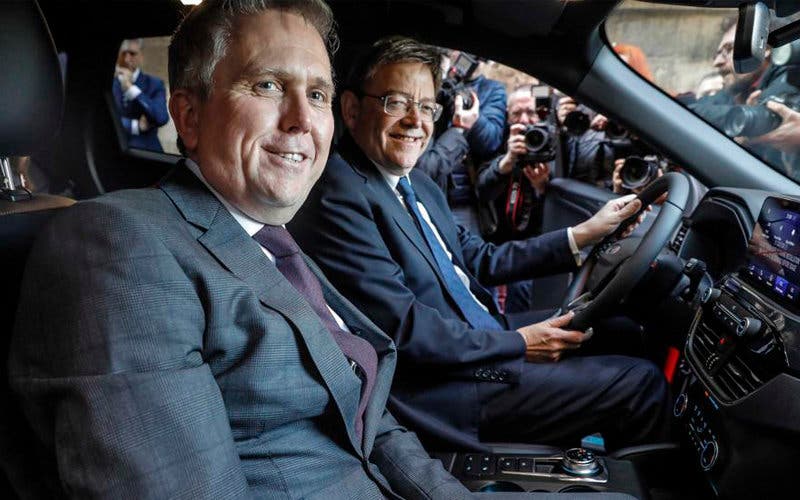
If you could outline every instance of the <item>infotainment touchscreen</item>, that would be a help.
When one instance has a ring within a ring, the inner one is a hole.
[[[775,300],[794,310],[800,310],[800,203],[791,200],[770,197],[765,200],[748,246],[746,267],[738,274],[746,281]]]

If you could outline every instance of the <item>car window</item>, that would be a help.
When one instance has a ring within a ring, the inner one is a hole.
[[[788,108],[799,108],[798,89],[793,83],[800,81],[800,76],[789,58],[779,56],[782,49],[772,52],[765,63],[751,73],[739,74],[733,71],[733,45],[737,15],[737,9],[703,8],[656,4],[627,0],[617,6],[604,24],[608,41],[623,61],[690,110],[776,170],[795,180],[800,180],[800,149],[786,132],[793,129],[800,136],[800,128],[793,127]],[[785,110],[769,101],[781,102],[789,106]]]
[[[128,38],[121,42],[114,68],[114,74],[111,80],[111,88],[121,142],[129,148],[168,153],[178,155],[176,130],[167,110],[167,102],[169,97],[167,59],[169,37]]]
[[[572,178],[612,190],[612,177],[615,159],[623,154],[632,153],[629,149],[615,149],[612,144],[614,131],[605,131],[606,119],[582,103],[534,76],[505,65],[454,49],[439,48],[442,54],[443,83],[436,100],[445,108],[436,125],[436,138],[453,125],[452,119],[455,95],[461,94],[465,104],[469,103],[470,90],[475,91],[480,100],[480,113],[484,121],[499,122],[500,137],[493,138],[487,133],[479,134],[483,144],[470,144],[472,159],[479,172],[482,164],[507,153],[510,135],[524,135],[526,152],[514,156],[518,170],[541,163],[549,163],[551,176]],[[505,91],[504,99],[497,98],[497,94],[488,90],[493,84],[485,80],[499,82]]]

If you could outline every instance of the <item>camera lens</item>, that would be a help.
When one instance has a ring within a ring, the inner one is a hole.
[[[540,124],[527,125],[523,134],[526,144],[527,153],[518,160],[523,164],[530,164],[540,162],[548,162],[555,159],[555,138],[556,130],[552,125],[538,123]]]
[[[655,179],[657,175],[658,167],[656,163],[642,158],[633,156],[626,159],[620,171],[620,176],[623,186],[627,189],[637,189],[645,186]]]
[[[770,110],[763,105],[755,106],[736,106],[730,109],[725,117],[725,121],[724,132],[730,137],[739,137],[737,136],[752,137],[762,135],[776,128],[781,122],[780,116]]]
[[[534,127],[526,132],[525,137],[526,142],[527,146],[530,151],[535,152],[540,150],[547,145],[549,137],[546,132],[540,128]]]
[[[589,115],[579,110],[574,110],[567,114],[564,120],[564,125],[568,132],[573,135],[581,135],[587,131],[590,125]]]

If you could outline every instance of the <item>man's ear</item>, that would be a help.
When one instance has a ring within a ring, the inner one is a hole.
[[[199,122],[200,100],[194,93],[184,89],[178,89],[171,94],[169,102],[169,110],[178,134],[188,152],[193,151],[197,146],[199,139]]]
[[[349,90],[345,90],[340,97],[340,104],[343,121],[350,132],[354,129],[357,122],[360,111],[360,101],[356,94]]]

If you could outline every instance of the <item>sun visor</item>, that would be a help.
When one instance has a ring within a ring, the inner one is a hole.
[[[502,32],[508,36],[516,38],[524,38],[532,36],[543,36],[549,34],[559,19],[566,5],[567,0],[538,0],[530,2],[522,2],[518,0],[473,0],[473,10],[477,24],[490,29]]]

